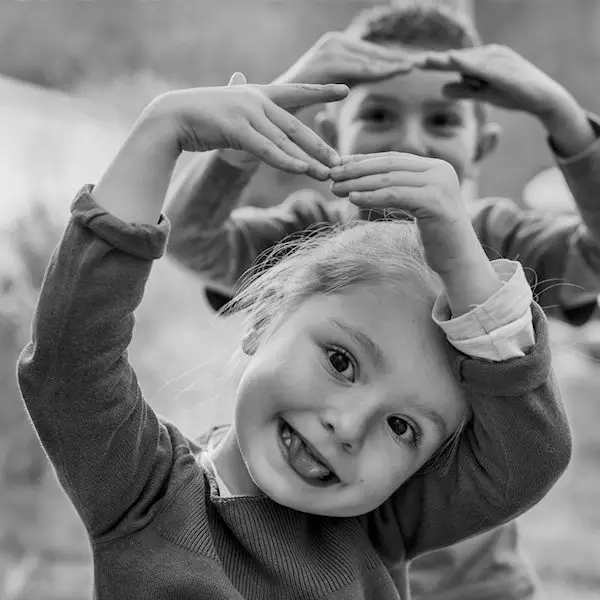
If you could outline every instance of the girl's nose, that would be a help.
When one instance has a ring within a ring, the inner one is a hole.
[[[352,407],[347,405],[336,409],[325,412],[321,417],[321,421],[325,429],[335,438],[337,443],[347,452],[353,454],[357,453],[360,449],[369,430],[373,423],[374,417],[374,411],[367,401],[357,403],[357,405]]]

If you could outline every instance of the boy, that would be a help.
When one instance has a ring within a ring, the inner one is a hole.
[[[359,155],[358,162],[377,156],[379,165],[386,152],[403,152],[438,158],[450,163],[463,183],[474,177],[479,163],[495,149],[498,128],[487,120],[483,103],[529,112],[547,129],[549,141],[579,207],[582,218],[555,218],[521,211],[505,199],[481,200],[470,205],[474,226],[489,257],[516,258],[529,267],[530,283],[546,311],[573,324],[583,324],[594,313],[600,288],[600,203],[600,161],[599,122],[585,113],[566,90],[512,51],[494,46],[481,46],[472,24],[459,15],[434,3],[415,2],[369,11],[358,16],[343,34],[327,34],[278,81],[333,82],[348,83],[354,87],[343,102],[329,107],[316,118],[321,135],[343,155]],[[247,207],[232,211],[256,169],[255,159],[229,151],[216,154],[202,174],[189,170],[174,196],[170,214],[172,223],[171,254],[221,292],[231,293],[241,275],[249,268],[260,253],[287,236],[318,224],[342,222],[355,214],[347,200],[328,200],[313,191],[298,192],[276,208],[262,209]],[[510,523],[489,533],[416,560],[412,569],[412,592],[418,599],[463,600],[538,598],[535,577],[520,554],[515,523]],[[344,181],[335,181],[332,193],[345,197]],[[215,307],[226,298],[212,292],[209,297]],[[377,218],[375,211],[360,217]],[[365,176],[365,191],[372,191]]]

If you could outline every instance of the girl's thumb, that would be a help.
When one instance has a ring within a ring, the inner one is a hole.
[[[237,85],[244,85],[248,82],[247,81],[244,75],[240,72],[234,72],[231,77],[229,81],[228,86]]]

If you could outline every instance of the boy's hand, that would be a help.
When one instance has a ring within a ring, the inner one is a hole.
[[[361,208],[389,211],[406,211],[416,218],[428,264],[441,278],[444,283],[452,312],[455,317],[469,311],[472,306],[484,302],[501,287],[501,283],[490,264],[472,226],[456,172],[450,164],[441,160],[394,152],[343,157],[341,164],[331,169],[332,191],[336,196],[349,196],[349,201]]]
[[[569,93],[557,82],[515,51],[505,46],[491,44],[472,48],[439,52],[425,52],[415,57],[416,66],[425,69],[455,71],[462,76],[462,81],[449,83],[445,86],[444,91],[449,97],[470,99],[486,102],[505,109],[524,111],[536,116],[545,124],[552,123],[569,102]]]
[[[386,48],[373,43],[354,38],[342,32],[330,32],[325,34],[287,71],[275,81],[289,83],[294,82],[320,84],[341,83],[352,85],[380,80],[402,73],[408,73],[412,68],[412,61],[410,55],[401,50]]]
[[[349,88],[342,85],[281,84],[277,85],[230,85],[226,87],[198,88],[167,93],[149,107],[150,118],[165,117],[174,125],[176,141],[180,150],[198,152],[228,148],[244,151],[254,155],[275,168],[294,173],[308,173],[324,181],[329,175],[329,168],[339,163],[339,155],[315,133],[285,109],[296,108],[316,103],[336,101],[346,97]]]

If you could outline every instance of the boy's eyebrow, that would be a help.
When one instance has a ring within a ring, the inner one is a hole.
[[[347,335],[363,350],[377,369],[381,371],[389,370],[389,363],[385,357],[384,353],[380,346],[371,339],[368,335],[345,322],[337,319],[330,319],[330,322]]]

